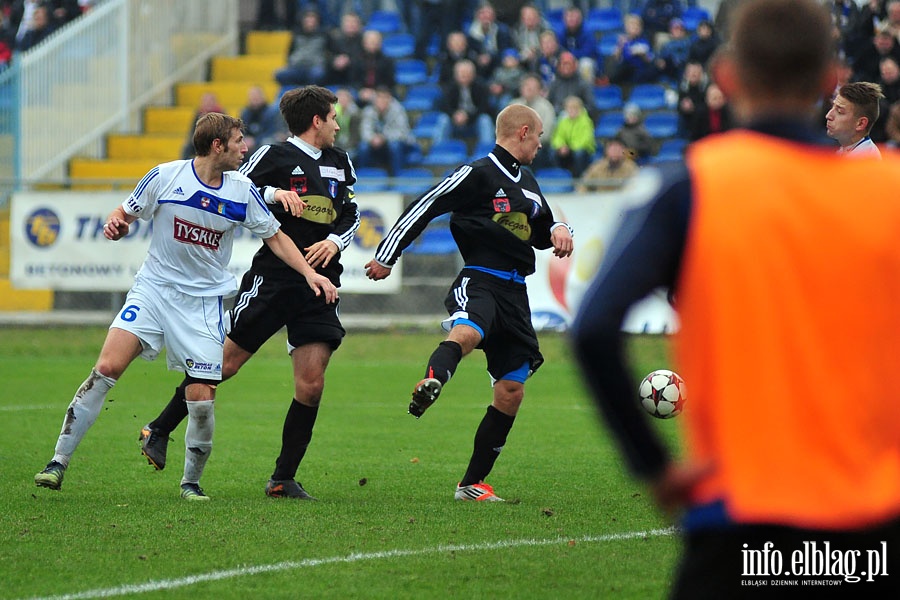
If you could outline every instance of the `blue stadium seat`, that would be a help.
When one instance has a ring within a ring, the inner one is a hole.
[[[678,115],[674,112],[658,112],[648,114],[644,121],[644,126],[653,138],[667,138],[675,136],[678,130]]]
[[[663,109],[667,107],[666,92],[665,86],[658,84],[640,84],[634,86],[629,96],[627,101],[635,104],[644,111]]]
[[[415,111],[422,112],[435,110],[437,101],[443,93],[441,88],[437,84],[423,83],[410,86],[407,90],[402,104],[407,111]]]
[[[624,29],[622,11],[616,7],[609,7],[605,8],[599,7],[590,10],[585,18],[584,25],[585,29],[595,35],[613,32],[620,32]]]
[[[392,33],[384,36],[382,50],[383,54],[396,60],[397,59],[412,57],[415,51],[415,38],[412,34],[406,33]]]
[[[416,241],[407,248],[406,252],[414,254],[426,255],[449,254],[457,251],[457,247],[449,228],[450,215],[446,214],[435,218],[429,224]]]
[[[456,165],[465,162],[468,157],[467,145],[462,140],[450,139],[440,141],[435,142],[423,158],[420,164],[424,166],[441,166]]]
[[[683,155],[688,144],[688,140],[681,138],[671,138],[663,141],[660,146],[659,152],[660,154],[665,153],[671,154],[676,153]]]
[[[429,78],[427,65],[424,60],[408,58],[397,60],[395,64],[395,78],[397,84],[408,86],[427,83]]]
[[[704,8],[694,6],[696,7],[689,7],[684,10],[681,17],[687,31],[695,31],[700,22],[704,20],[711,21],[711,16],[708,10]]]
[[[365,25],[365,29],[376,30],[380,32],[384,35],[401,32],[403,29],[403,24],[402,19],[399,13],[392,11],[375,10],[371,15]]]
[[[355,169],[357,178],[357,182],[354,186],[354,190],[358,193],[366,193],[387,191],[389,188],[389,174],[385,169],[373,167],[361,167]]]
[[[602,111],[621,109],[623,106],[623,94],[620,86],[612,84],[604,86],[595,86],[593,90],[596,109]]]
[[[400,171],[395,176],[395,182],[392,188],[394,191],[405,194],[419,195],[429,189],[435,181],[435,177],[430,170],[422,167],[410,167]]]
[[[601,34],[601,35],[597,44],[597,53],[602,57],[607,57],[612,56],[618,46],[619,33],[613,32]]]
[[[449,135],[451,124],[449,116],[441,111],[428,111],[421,114],[412,130],[414,136],[421,139],[429,139],[434,143],[446,139]]]
[[[566,193],[574,191],[574,181],[571,173],[567,169],[553,167],[538,169],[535,174],[542,191],[545,193]]]
[[[489,153],[493,150],[495,143],[493,142],[478,142],[469,157],[469,162],[485,157]]]
[[[611,138],[615,136],[624,124],[624,116],[621,111],[605,112],[600,116],[595,127],[595,138]]]

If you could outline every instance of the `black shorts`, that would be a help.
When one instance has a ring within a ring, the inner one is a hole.
[[[227,336],[244,350],[254,353],[273,335],[283,327],[287,327],[288,341],[291,346],[297,347],[312,343],[327,343],[333,351],[339,346],[345,333],[338,316],[338,303],[327,304],[323,296],[317,296],[304,280],[290,280],[267,278],[249,271],[243,277],[240,288],[233,307],[229,312],[231,328]]]
[[[445,300],[445,306],[450,315],[451,325],[459,322],[472,325],[481,330],[483,337],[478,347],[484,351],[487,361],[487,370],[494,379],[498,380],[528,364],[531,372],[535,372],[543,362],[534,328],[531,319],[531,311],[525,284],[501,279],[493,275],[469,269],[463,269],[454,282]]]

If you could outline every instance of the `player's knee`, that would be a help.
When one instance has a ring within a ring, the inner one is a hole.
[[[117,380],[121,377],[124,371],[124,367],[118,365],[111,361],[105,360],[101,357],[94,366],[94,370],[105,377]]]
[[[311,406],[318,406],[324,389],[324,377],[317,377],[309,379],[299,379],[295,380],[295,398],[302,403]]]
[[[515,416],[524,399],[524,385],[518,382],[507,380],[498,380],[494,386],[494,404],[497,409],[506,414]]]
[[[185,389],[185,399],[188,401],[194,401],[215,400],[215,395],[216,385],[204,382],[195,382],[188,383],[188,385]]]

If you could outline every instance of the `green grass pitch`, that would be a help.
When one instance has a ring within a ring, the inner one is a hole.
[[[440,332],[350,333],[331,361],[314,438],[297,478],[320,502],[273,501],[262,494],[279,448],[282,421],[294,388],[283,335],[275,336],[217,395],[215,447],[201,484],[213,500],[201,506],[178,498],[183,456],[183,425],[173,434],[166,471],[155,472],[139,454],[138,431],[165,403],[181,376],[166,370],[164,361],[135,361],[112,391],[98,420],[74,456],[61,492],[34,487],[33,476],[51,457],[65,408],[97,357],[105,332],[103,328],[5,328],[0,331],[0,416],[3,420],[0,441],[0,598],[87,598],[137,596],[144,598],[465,598],[660,598],[667,595],[680,544],[641,486],[625,473],[620,456],[585,395],[563,335],[542,334],[540,343],[548,361],[527,384],[525,401],[503,453],[489,479],[505,503],[456,503],[451,496],[471,453],[473,434],[491,396],[481,352],[466,358],[438,402],[418,421],[405,413],[410,392],[434,346],[442,339]],[[667,365],[665,339],[638,336],[630,345],[638,376]],[[674,449],[678,443],[675,422],[661,421],[657,425]]]

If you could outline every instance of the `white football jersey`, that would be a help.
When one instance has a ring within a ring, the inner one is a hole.
[[[263,239],[273,236],[279,230],[279,223],[266,206],[252,182],[236,171],[224,172],[221,187],[209,188],[195,174],[192,160],[179,160],[158,165],[146,174],[123,204],[125,212],[146,221],[152,220],[152,234],[148,255],[136,276],[157,284],[171,286],[184,293],[197,296],[230,296],[237,292],[237,280],[226,268],[231,259],[235,227],[243,226]]]

